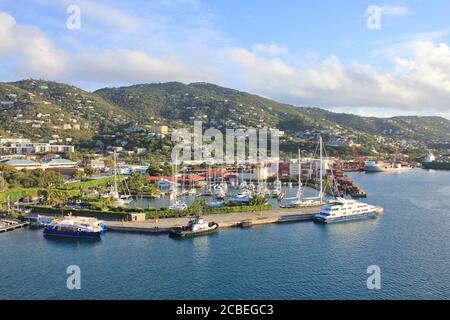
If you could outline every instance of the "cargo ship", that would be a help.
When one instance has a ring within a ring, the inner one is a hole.
[[[430,153],[425,159],[422,163],[423,168],[425,169],[444,170],[450,170],[450,161],[437,161],[435,156],[434,155]]]
[[[376,172],[391,172],[404,171],[408,171],[412,170],[412,168],[408,166],[403,166],[403,165],[399,163],[391,164],[387,164],[383,162],[371,161],[366,161],[364,165],[364,171],[369,173]]]

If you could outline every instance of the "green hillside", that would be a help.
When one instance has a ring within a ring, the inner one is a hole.
[[[450,120],[438,117],[403,117],[385,118],[363,117],[350,114],[336,113],[322,109],[296,107],[247,93],[206,83],[183,84],[178,82],[136,85],[116,88],[104,88],[91,93],[70,85],[40,80],[25,80],[12,83],[0,83],[0,135],[5,136],[23,136],[39,141],[47,141],[58,135],[61,142],[70,137],[75,144],[86,146],[93,143],[93,140],[103,139],[106,144],[114,144],[118,139],[126,140],[132,147],[148,143],[144,135],[132,135],[126,128],[140,128],[144,131],[149,130],[152,126],[165,124],[172,128],[192,125],[194,120],[201,120],[205,128],[214,127],[219,129],[244,127],[261,128],[277,128],[286,132],[282,140],[282,148],[293,152],[299,144],[314,144],[319,134],[323,136],[326,142],[337,140],[356,143],[363,154],[371,150],[388,151],[398,145],[403,148],[423,148],[438,143],[444,145],[450,141]],[[342,147],[347,153],[351,152],[350,148]]]
[[[47,140],[56,134],[62,139],[71,138],[76,142],[89,141],[95,135],[119,124],[129,121],[127,114],[117,107],[105,101],[99,96],[69,85],[39,80],[25,80],[12,83],[0,83],[0,101],[4,101],[0,107],[0,126],[5,136],[7,131],[14,135],[27,137],[39,140]]]

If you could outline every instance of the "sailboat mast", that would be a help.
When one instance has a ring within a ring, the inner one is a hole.
[[[174,183],[175,199],[175,200],[177,199],[178,187],[177,172],[178,168],[177,167],[178,161],[176,156],[174,167],[174,177],[173,175]]]
[[[301,180],[301,174],[302,170],[301,163],[301,151],[302,150],[298,149],[298,197],[300,201],[301,195],[301,189],[302,185]]]
[[[320,192],[319,197],[320,195],[320,201],[324,200],[323,199],[323,151],[323,141],[321,135],[319,140],[320,156]]]
[[[114,197],[118,198],[118,191],[117,174],[117,155],[115,151],[114,151],[113,155],[114,165]]]

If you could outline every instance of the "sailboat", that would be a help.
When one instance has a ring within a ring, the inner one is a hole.
[[[118,187],[118,182],[117,161],[117,156],[115,152],[113,153],[114,167],[114,182],[109,192],[105,193],[102,197],[107,198],[111,197],[115,199],[115,203],[119,206],[131,203],[133,200],[128,189],[128,187],[124,179],[121,179],[122,187],[125,192],[125,194],[121,195],[119,194]]]
[[[188,208],[187,204],[183,202],[178,200],[178,185],[176,177],[177,167],[177,158],[175,162],[172,169],[173,171],[173,183],[171,186],[170,198],[170,202],[169,209],[171,210],[180,211],[185,210]]]
[[[274,182],[274,188],[271,190],[270,191],[269,196],[272,198],[276,198],[280,199],[284,197],[284,195],[282,191],[282,183],[280,179],[279,178],[279,161],[277,161],[277,166],[276,179]]]
[[[283,203],[279,206],[286,208],[299,207],[322,206],[328,202],[324,199],[323,176],[324,171],[323,156],[323,141],[321,136],[319,139],[320,158],[319,181],[319,192],[318,196],[314,197],[304,197],[303,191],[302,187],[303,187],[301,180],[302,171],[301,160],[301,153],[299,149],[298,154],[298,161],[299,165],[298,180],[298,188],[296,197],[290,198],[285,198]]]

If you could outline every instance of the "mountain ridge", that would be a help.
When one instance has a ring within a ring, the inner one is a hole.
[[[314,135],[321,134],[328,140],[344,138],[348,141],[353,140],[359,144],[379,147],[386,142],[411,141],[415,147],[425,148],[436,143],[448,143],[450,139],[450,120],[437,116],[399,116],[387,118],[367,117],[346,113],[338,113],[319,108],[293,106],[253,94],[204,82],[197,82],[186,84],[179,82],[152,83],[118,87],[106,87],[90,92],[71,85],[50,81],[29,79],[5,83],[0,83],[1,112],[0,117],[0,135],[13,134],[26,136],[35,139],[43,139],[56,135],[66,138],[73,138],[76,143],[86,142],[116,131],[123,126],[168,124],[173,127],[185,126],[195,120],[201,120],[207,125],[223,129],[233,127],[276,127],[284,131],[289,139],[313,139]],[[57,129],[62,126],[79,122],[82,130],[66,129]],[[50,115],[43,120],[42,115]]]

